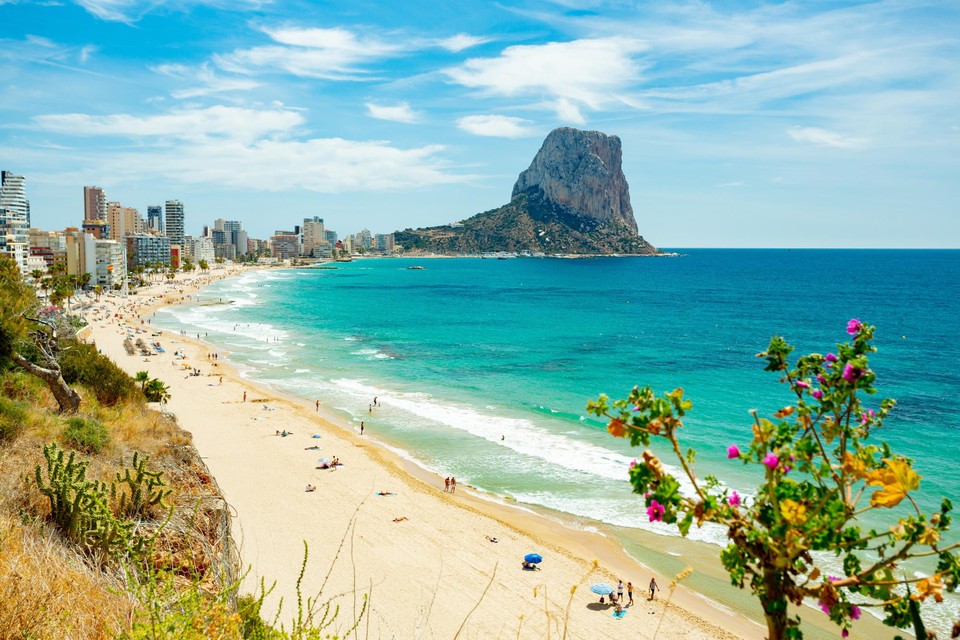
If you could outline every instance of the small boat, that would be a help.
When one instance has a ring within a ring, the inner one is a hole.
[[[423,270],[426,268],[425,267],[417,265],[413,265],[415,266],[410,266],[406,268],[409,270]]]

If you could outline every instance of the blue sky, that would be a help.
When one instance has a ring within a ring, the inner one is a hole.
[[[451,222],[508,202],[512,185],[553,127],[571,126],[617,134],[623,141],[624,166],[641,234],[657,246],[960,247],[960,4],[953,2],[645,2],[574,0],[369,2],[297,2],[254,0],[13,0],[0,0],[0,168],[27,175],[34,226],[61,229],[82,219],[82,185],[102,185],[110,198],[141,209],[174,197],[185,202],[188,233],[216,218],[239,219],[258,238],[317,214],[342,235],[365,227],[377,232]]]

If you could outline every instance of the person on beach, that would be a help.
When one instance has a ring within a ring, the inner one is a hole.
[[[450,477],[446,477],[445,480],[445,487],[444,491],[449,493],[450,489]]]
[[[314,485],[307,483],[305,491],[308,492],[312,492],[316,490],[316,488]]]
[[[315,404],[316,408],[316,411],[319,412],[319,400],[316,400]]]
[[[631,607],[634,603],[633,596],[633,589],[632,582],[628,581],[627,586],[628,599],[628,603]]]
[[[617,594],[617,599],[618,603],[622,602],[624,591],[624,586],[622,580],[618,579]]]
[[[364,430],[365,426],[363,421],[361,421],[360,426],[360,435],[363,435]]]
[[[373,400],[373,406],[378,406],[378,398],[375,396]]]
[[[455,477],[451,476],[450,481],[450,491],[451,493],[455,493],[456,489],[456,481]]]
[[[649,593],[650,591],[649,599],[650,601],[654,601],[655,591],[661,590],[660,589],[656,582],[655,577],[652,577],[649,586]]]
[[[222,385],[223,381],[223,377],[221,375],[219,378],[219,385],[223,386]]]
[[[243,402],[246,402],[247,398],[247,393],[245,390],[243,393]]]

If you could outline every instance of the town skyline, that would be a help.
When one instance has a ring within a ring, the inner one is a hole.
[[[323,216],[339,227],[395,230],[444,224],[502,205],[547,133],[559,125],[600,131],[621,137],[625,172],[641,234],[657,246],[960,247],[960,180],[960,124],[954,110],[960,99],[960,8],[951,3],[838,2],[834,3],[688,2],[651,3],[590,0],[526,0],[505,4],[426,2],[410,8],[371,2],[333,3],[196,0],[78,0],[71,2],[0,2],[0,74],[7,89],[0,98],[0,165],[30,178],[34,214],[61,228],[76,212],[76,185],[105,183],[117,200],[144,208],[160,190],[210,218],[245,219],[252,233],[265,238],[277,215]]]

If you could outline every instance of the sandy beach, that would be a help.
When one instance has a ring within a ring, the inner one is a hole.
[[[369,638],[545,638],[565,635],[569,638],[763,638],[765,629],[745,617],[716,607],[680,586],[671,594],[672,575],[656,575],[629,557],[612,538],[561,526],[552,520],[489,500],[467,486],[458,486],[455,493],[444,492],[444,481],[377,444],[374,433],[336,422],[321,405],[284,395],[244,379],[230,366],[228,355],[197,338],[164,331],[157,337],[149,321],[156,307],[187,301],[202,285],[237,272],[234,267],[203,276],[178,275],[176,282],[158,284],[127,298],[105,296],[88,316],[92,328],[86,336],[130,374],[145,370],[169,385],[171,400],[164,406],[189,433],[234,510],[234,530],[247,576],[243,591],[252,592],[261,579],[277,585],[266,601],[265,614],[274,615],[283,601],[278,620],[288,626],[297,609],[295,586],[307,545],[309,553],[302,584],[303,596],[317,599],[320,612],[327,601],[340,610],[328,631],[343,633],[359,619],[358,632]],[[633,582],[634,602],[621,620],[588,589],[593,582]],[[122,341],[131,334],[150,343],[159,341],[164,353],[148,356],[127,354]],[[533,551],[544,556],[538,571],[521,569],[523,556]],[[646,587],[653,576],[662,590],[649,602]],[[337,458],[343,465],[323,470],[321,460]]]

